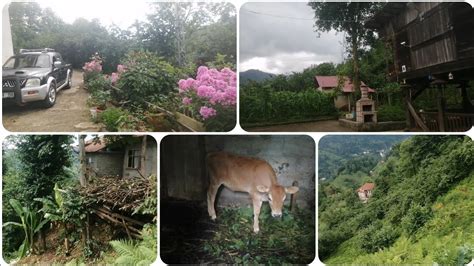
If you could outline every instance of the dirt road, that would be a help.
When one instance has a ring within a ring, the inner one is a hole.
[[[73,71],[72,88],[59,91],[57,97],[55,105],[50,108],[44,108],[34,104],[22,107],[13,106],[3,107],[3,127],[11,132],[66,132],[89,131],[95,131],[90,122],[90,114],[89,109],[86,103],[88,98],[88,92],[82,88],[83,77],[81,71]],[[79,124],[87,126],[82,128],[74,127]]]

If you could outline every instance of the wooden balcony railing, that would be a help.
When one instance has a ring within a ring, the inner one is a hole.
[[[471,129],[474,124],[474,114],[470,113],[445,113],[445,119],[444,123],[445,127],[445,131],[450,132],[464,132]],[[419,114],[423,122],[430,131],[440,131],[439,122],[439,117],[437,112],[420,112]]]

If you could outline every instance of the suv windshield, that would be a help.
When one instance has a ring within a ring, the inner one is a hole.
[[[19,55],[9,58],[5,64],[4,63],[3,68],[13,69],[28,68],[47,68],[51,66],[50,63],[50,59],[49,55],[45,54],[22,54],[24,55]]]

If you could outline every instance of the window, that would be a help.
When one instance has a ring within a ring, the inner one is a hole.
[[[138,150],[129,150],[128,153],[128,160],[127,167],[130,168],[138,169],[140,164],[140,151]]]
[[[45,54],[28,54],[24,55],[20,55],[13,57],[12,57],[5,63],[3,67],[12,69],[27,68],[47,68],[51,66],[50,63],[50,59],[49,55]]]

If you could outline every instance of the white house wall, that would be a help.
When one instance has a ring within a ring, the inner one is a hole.
[[[8,12],[9,6],[9,4],[7,4],[3,7],[2,14],[2,66],[6,61],[6,60],[14,54],[13,49],[12,37],[10,23],[9,10]]]
[[[146,176],[152,175],[157,176],[157,147],[156,143],[153,138],[152,141],[148,141],[147,145],[146,158],[146,173],[143,174]],[[136,169],[129,168],[127,167],[128,161],[128,151],[134,149],[140,151],[141,149],[141,143],[137,144],[126,148],[125,153],[123,168],[123,176],[126,178],[141,176]]]

